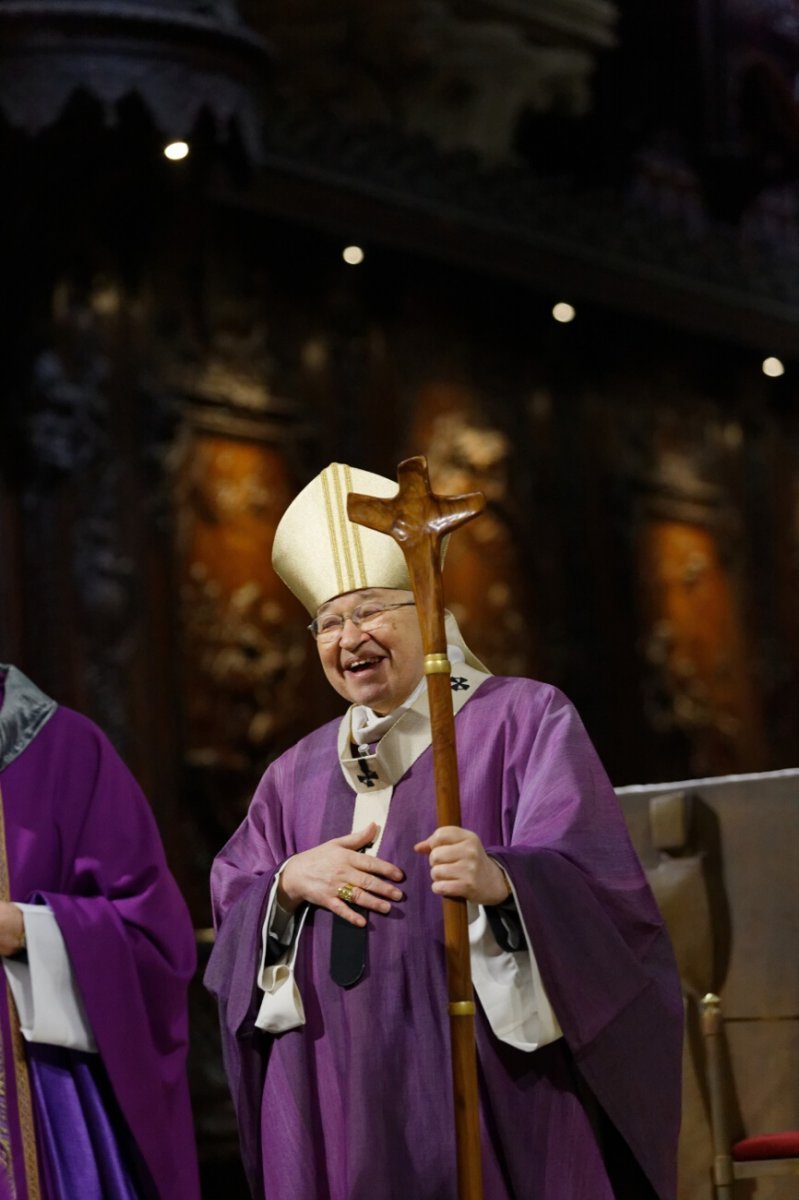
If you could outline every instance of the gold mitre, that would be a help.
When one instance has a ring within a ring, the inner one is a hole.
[[[272,563],[276,572],[313,617],[321,604],[340,595],[367,588],[412,589],[405,558],[396,541],[391,537],[350,521],[347,515],[347,496],[351,491],[384,499],[397,495],[399,484],[384,477],[343,464],[333,463],[328,466],[301,491],[286,510],[277,527],[273,544]],[[487,669],[465,643],[454,616],[446,612],[447,643],[460,646],[469,665],[488,674]]]
[[[384,477],[343,464],[333,463],[328,466],[301,491],[288,507],[278,525],[273,544],[272,561],[275,571],[311,614],[315,614],[321,604],[341,594],[373,587],[410,589],[411,585],[404,555],[393,537],[351,522],[347,515],[347,496],[351,491],[384,499],[397,495],[399,484]]]

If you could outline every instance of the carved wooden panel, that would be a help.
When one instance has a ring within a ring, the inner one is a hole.
[[[413,418],[406,436],[409,447],[427,457],[432,489],[439,494],[454,495],[479,490],[486,496],[487,508],[477,519],[455,532],[448,543],[444,572],[445,601],[458,620],[467,643],[495,674],[527,674],[531,655],[531,622],[525,609],[522,573],[509,515],[514,505],[509,471],[511,444],[502,430],[492,423],[490,414],[480,412],[480,395],[471,389],[429,380],[418,387]]]
[[[180,653],[184,819],[190,822],[193,866],[186,888],[198,925],[210,924],[207,880],[212,859],[242,819],[261,774],[271,759],[331,713],[312,638],[306,629],[309,617],[271,568],[271,546],[277,522],[299,487],[284,449],[265,436],[244,435],[233,414],[228,414],[226,430],[221,413],[194,408],[177,480],[178,534],[175,568],[177,614],[181,632]]]
[[[764,758],[763,739],[751,676],[751,653],[733,580],[712,530],[677,519],[651,519],[638,535],[638,558],[646,669],[646,704],[650,721],[657,730],[678,729],[689,737],[692,747],[692,769],[698,776],[758,768]]]
[[[297,719],[311,644],[305,631],[305,613],[272,572],[271,547],[276,523],[295,492],[281,452],[271,446],[198,432],[184,468],[182,485],[186,498],[182,513],[180,609],[182,614],[186,716],[185,756],[192,764],[246,771],[254,761],[263,761]]]

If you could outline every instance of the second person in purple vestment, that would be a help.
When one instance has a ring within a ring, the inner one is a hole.
[[[226,1066],[238,1117],[244,1162],[254,1196],[284,1200],[457,1200],[457,1186],[441,896],[461,898],[468,906],[473,980],[478,1004],[476,1027],[485,1200],[675,1200],[683,1007],[671,948],[609,783],[573,705],[555,688],[535,681],[492,677],[466,647],[452,618],[448,623],[463,827],[437,828],[430,731],[419,626],[403,557],[394,540],[348,522],[346,493],[396,494],[394,482],[333,463],[296,498],[277,527],[274,567],[308,609],[324,675],[350,705],[345,715],[304,738],[267,769],[245,820],[216,860],[212,881],[217,940],[205,980],[219,998]]]
[[[10,987],[0,992],[0,1200],[199,1200],[199,1182],[186,1071],[188,1036],[186,992],[195,967],[194,935],[188,911],[168,868],[153,816],[137,784],[99,728],[79,714],[56,704],[13,666],[0,664],[0,954]]]

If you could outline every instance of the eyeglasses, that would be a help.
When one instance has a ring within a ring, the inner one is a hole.
[[[389,604],[383,604],[373,601],[360,604],[348,614],[326,613],[314,619],[308,627],[311,634],[318,642],[329,644],[339,639],[347,620],[351,621],[357,628],[368,633],[379,627],[383,622],[384,615],[391,610],[414,605],[416,601],[408,601]]]

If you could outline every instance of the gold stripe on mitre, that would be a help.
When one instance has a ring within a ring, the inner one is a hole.
[[[351,522],[347,515],[347,496],[353,492],[385,499],[397,495],[398,484],[384,477],[343,464],[333,463],[328,466],[303,489],[289,506],[278,524],[273,545],[272,564],[277,573],[312,616],[325,601],[349,592],[375,587],[409,589],[410,582],[403,552],[392,537]]]

